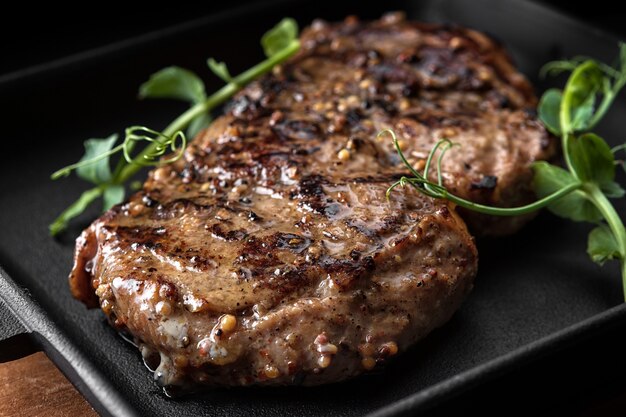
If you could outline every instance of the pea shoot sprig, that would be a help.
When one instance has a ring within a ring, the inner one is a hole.
[[[148,81],[141,85],[139,93],[140,98],[165,98],[182,100],[190,103],[190,108],[175,119],[161,132],[142,126],[133,126],[126,129],[123,142],[114,147],[119,138],[117,133],[103,139],[89,139],[84,142],[85,153],[79,162],[65,167],[52,174],[51,178],[55,180],[67,176],[73,171],[82,179],[92,183],[94,187],[86,191],[59,215],[49,227],[50,232],[53,236],[66,229],[70,220],[81,214],[88,207],[100,197],[103,201],[103,211],[123,201],[125,194],[125,184],[144,166],[164,164],[173,162],[182,156],[187,143],[187,137],[192,137],[211,123],[211,111],[226,101],[247,84],[264,74],[296,53],[300,46],[297,23],[293,19],[285,18],[262,36],[261,44],[267,58],[237,76],[231,76],[225,63],[209,58],[207,64],[210,70],[227,84],[211,95],[207,96],[203,81],[194,73],[179,67],[168,67],[152,75]],[[111,168],[111,156],[121,154],[113,170]],[[147,145],[133,156],[132,154],[138,144],[145,142]],[[162,158],[168,150],[174,155]]]
[[[626,299],[626,228],[609,199],[624,197],[625,191],[615,180],[616,166],[620,165],[626,170],[626,162],[616,160],[615,153],[626,151],[626,144],[612,148],[599,136],[590,132],[609,110],[615,98],[626,83],[626,45],[621,43],[618,63],[613,67],[589,58],[577,57],[569,61],[558,61],[547,64],[541,72],[547,74],[570,73],[564,89],[548,89],[539,101],[539,117],[551,132],[561,137],[562,146],[566,169],[543,161],[535,162],[532,167],[534,172],[533,188],[539,200],[521,207],[505,208],[482,205],[466,200],[448,192],[442,181],[441,162],[447,150],[456,145],[447,139],[442,139],[431,149],[422,173],[414,169],[404,156],[395,133],[390,130],[383,130],[379,135],[390,134],[400,159],[412,175],[403,177],[388,188],[387,198],[396,187],[410,185],[422,193],[434,198],[446,199],[461,207],[489,215],[508,216],[522,215],[546,207],[554,214],[578,222],[589,222],[597,225],[589,234],[587,251],[591,259],[600,265],[609,260],[617,260],[621,263],[622,283]],[[433,163],[435,154],[438,150],[436,182],[429,180],[429,171]]]

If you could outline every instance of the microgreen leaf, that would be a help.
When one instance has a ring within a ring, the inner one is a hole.
[[[571,133],[579,131],[583,131],[590,127],[590,123],[594,112],[596,95],[604,91],[605,85],[605,81],[604,74],[596,62],[592,60],[587,60],[576,68],[572,73],[568,80],[565,88],[563,94],[560,116],[560,122],[562,133]]]
[[[611,181],[601,185],[601,190],[607,197],[612,198],[620,198],[626,195],[626,191],[615,181]]]
[[[181,158],[186,147],[187,141],[185,134],[181,131],[177,131],[171,136],[161,132],[142,126],[130,126],[125,131],[125,137],[122,150],[125,160],[130,164],[135,164],[141,166],[155,166],[166,163],[171,163]],[[151,143],[136,157],[131,157],[130,153],[134,148],[135,144],[143,141]],[[166,153],[168,149],[174,154],[166,159],[157,159]]]
[[[96,199],[102,195],[102,190],[99,186],[86,191],[73,203],[62,212],[49,226],[49,231],[52,236],[56,235],[67,228],[68,222],[72,219],[84,212],[87,207]]]
[[[626,151],[626,143],[622,144],[621,144],[612,148],[611,151],[614,154],[620,151]]]
[[[540,70],[539,76],[544,79],[547,75],[554,76],[558,75],[564,72],[571,72],[578,66],[580,62],[575,59],[570,60],[565,60],[553,61],[549,62],[543,66]]]
[[[211,71],[225,82],[228,83],[232,82],[233,78],[230,74],[226,64],[223,62],[217,62],[214,58],[210,58],[206,61],[208,66]]]
[[[186,132],[186,136],[190,138],[194,138],[199,132],[209,126],[212,120],[211,116],[207,113],[204,113],[193,119],[188,127]]]
[[[577,107],[572,111],[573,116],[572,119],[572,127],[573,131],[583,131],[587,129],[592,118],[595,108],[595,104],[596,98],[595,94],[589,94],[584,102],[583,102]]]
[[[104,189],[103,196],[103,212],[109,209],[115,205],[120,203],[123,201],[125,194],[124,185],[109,185]]]
[[[172,66],[163,69],[152,75],[149,80],[144,83],[140,86],[139,94],[140,98],[168,98],[181,100],[193,103],[199,103],[206,100],[205,86],[201,79],[191,71],[179,67]]]
[[[538,112],[540,118],[549,131],[556,135],[561,135],[560,116],[560,112],[562,97],[562,91],[558,89],[548,89],[543,95],[539,103]]]
[[[582,191],[575,191],[551,203],[547,208],[556,215],[576,221],[581,221],[596,222],[602,219],[602,215],[594,205],[587,199]],[[544,161],[540,161],[533,164],[534,176],[533,183],[535,192],[539,198],[545,197],[569,185],[578,182],[571,173],[559,167],[550,164]]]
[[[109,156],[107,156],[87,165],[81,165],[76,168],[76,174],[83,179],[97,185],[105,183],[111,179],[111,171],[109,161]],[[84,142],[85,154],[78,163],[99,157],[101,155],[109,152],[118,138],[118,134],[114,134],[104,139],[89,139]]]
[[[619,145],[612,148],[611,151],[614,155],[614,156],[621,151],[626,151],[626,143]],[[626,159],[615,160],[615,164],[622,167],[622,168],[626,173]]]
[[[615,169],[614,156],[608,144],[600,137],[592,133],[588,133],[581,135],[570,143],[569,150],[572,167],[581,181],[592,181],[601,186],[604,184],[612,182],[615,176]]]
[[[591,231],[588,237],[588,246],[587,251],[591,259],[602,266],[607,260],[618,259],[622,258],[617,241],[608,226],[602,224]]]
[[[290,18],[286,18],[282,20],[275,26],[263,35],[261,42],[265,55],[269,58],[273,56],[280,51],[284,49],[293,41],[297,39],[298,31],[298,26],[296,21]]]

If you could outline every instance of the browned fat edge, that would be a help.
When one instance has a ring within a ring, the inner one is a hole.
[[[92,262],[97,252],[97,242],[94,230],[94,225],[83,231],[76,241],[74,256],[74,264],[71,272],[69,276],[69,284],[72,295],[77,299],[81,300],[87,307],[92,308],[99,307],[98,299],[92,286]]]

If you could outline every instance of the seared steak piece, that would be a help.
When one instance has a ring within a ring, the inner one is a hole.
[[[391,126],[401,134],[406,152],[417,165],[442,135],[462,143],[462,148],[451,151],[444,164],[446,184],[458,194],[480,201],[508,205],[531,200],[529,162],[550,156],[554,147],[549,137],[527,109],[536,102],[525,79],[513,69],[502,48],[479,33],[465,29],[403,22],[397,15],[392,15],[366,25],[351,18],[335,26],[318,21],[303,33],[303,50],[286,64],[242,90],[228,106],[226,113],[191,143],[181,161],[152,170],[142,190],[95,221],[78,239],[70,283],[73,294],[90,306],[100,306],[114,326],[133,335],[146,357],[161,356],[155,376],[162,385],[317,384],[341,380],[375,368],[447,321],[471,289],[477,266],[477,252],[464,223],[447,202],[431,200],[410,189],[394,193],[391,202],[385,202],[386,187],[405,173],[389,139],[375,140],[378,130]],[[520,222],[507,220],[484,224],[486,233],[513,231]],[[467,217],[477,226],[480,217]]]
[[[461,145],[446,153],[443,165],[444,183],[454,193],[469,200],[495,206],[512,207],[527,204],[536,199],[531,187],[532,173],[530,165],[534,161],[554,158],[557,143],[535,116],[537,100],[527,79],[516,71],[503,47],[481,33],[468,29],[429,24],[404,22],[401,15],[391,14],[378,21],[365,25],[351,18],[338,26],[316,21],[303,35],[304,51],[278,74],[251,87],[235,101],[232,109],[239,118],[273,110],[282,110],[286,121],[278,125],[278,132],[288,136],[296,119],[305,133],[317,128],[338,148],[345,147],[357,154],[393,154],[392,143],[387,136],[384,142],[371,146],[372,138],[383,129],[392,127],[403,141],[405,155],[414,166],[421,169],[430,151],[439,139],[447,138]],[[474,235],[501,235],[513,233],[533,216],[513,217],[495,217],[459,210]],[[359,165],[364,157],[358,156],[344,168],[349,171],[353,163]],[[320,161],[319,170],[325,171],[325,161]],[[395,165],[399,161],[392,155],[389,160]]]
[[[447,204],[429,200],[412,191],[398,195],[391,205],[384,202],[389,177],[370,179],[364,170],[360,176],[331,175],[323,178],[309,172],[305,162],[298,167],[302,175],[289,184],[275,183],[269,187],[249,176],[231,180],[226,188],[212,182],[185,182],[179,167],[154,170],[142,191],[101,217],[79,238],[71,284],[74,295],[91,305],[99,304],[114,326],[133,335],[146,358],[158,352],[161,361],[154,376],[163,385],[321,384],[345,379],[372,369],[446,322],[470,291],[477,266],[476,248],[462,221]],[[228,118],[207,131],[195,150],[216,148],[215,139],[224,133]],[[260,136],[270,133],[266,123],[259,132]]]

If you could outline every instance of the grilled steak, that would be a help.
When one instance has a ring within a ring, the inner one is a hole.
[[[513,69],[502,48],[481,34],[465,29],[404,22],[397,14],[364,25],[351,17],[341,24],[314,23],[302,36],[303,49],[289,62],[242,90],[229,105],[226,112],[192,142],[181,161],[152,170],[142,190],[95,221],[78,239],[70,283],[73,294],[90,306],[100,306],[113,325],[133,335],[145,357],[161,356],[154,376],[163,385],[317,384],[341,380],[373,369],[447,321],[471,289],[477,266],[477,251],[464,223],[447,202],[433,200],[408,189],[385,201],[385,192],[390,183],[406,173],[388,140],[375,140],[378,130],[391,126],[402,136],[407,155],[418,165],[441,135],[463,144],[444,159],[445,183],[458,194],[482,202],[511,205],[531,200],[529,162],[550,156],[555,146],[527,108],[536,103],[527,81]],[[521,220],[489,221],[468,215],[471,224],[493,234],[517,229]]]

